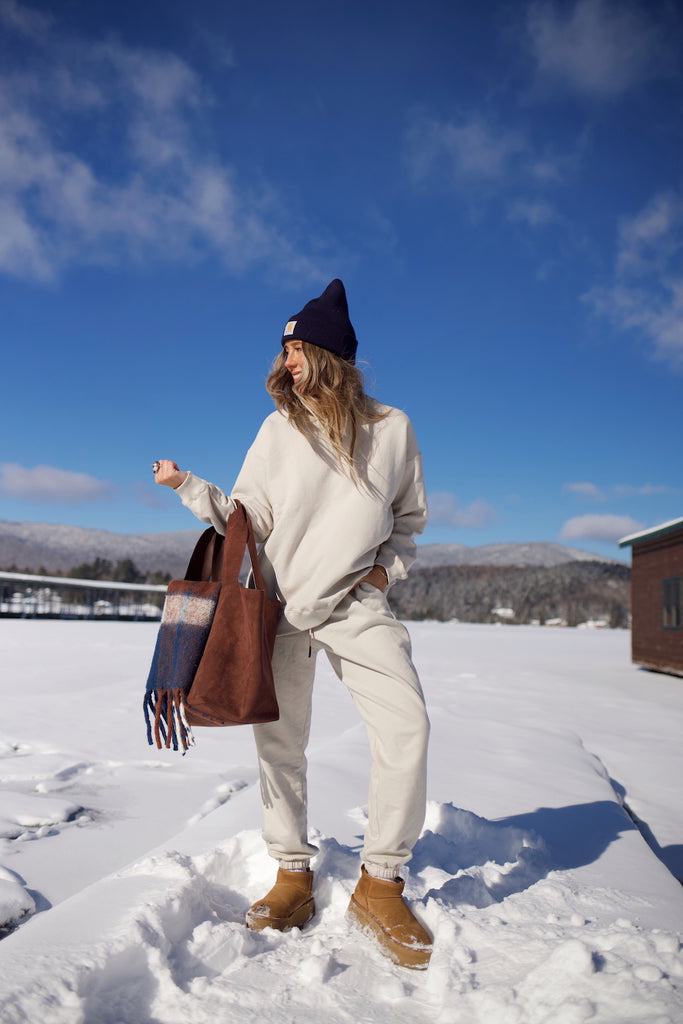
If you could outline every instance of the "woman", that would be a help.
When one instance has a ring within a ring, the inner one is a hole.
[[[410,421],[404,413],[375,402],[364,393],[362,375],[355,365],[356,339],[342,282],[334,279],[320,297],[312,300],[284,326],[282,350],[265,385],[277,405],[251,446],[230,497],[167,459],[158,463],[156,482],[175,488],[186,507],[223,534],[236,497],[244,504],[252,520],[266,584],[283,604],[272,664],[281,716],[278,722],[254,726],[259,761],[265,841],[279,868],[274,888],[247,912],[247,924],[251,929],[301,927],[314,913],[312,858],[317,851],[307,837],[306,758],[315,657],[323,649],[338,677],[348,688],[367,728],[373,761],[370,776],[369,815],[360,880],[349,905],[349,916],[375,937],[382,951],[403,967],[426,968],[431,952],[431,939],[402,899],[403,881],[396,872],[409,858],[424,821],[428,724],[420,683],[412,663],[409,636],[390,611],[384,592],[395,580],[404,578],[415,554],[414,535],[425,527],[426,509],[421,458]]]

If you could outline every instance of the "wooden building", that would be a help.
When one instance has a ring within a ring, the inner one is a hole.
[[[634,663],[653,670],[683,676],[683,639],[682,616],[683,580],[683,517],[623,538],[619,543],[620,547],[630,546],[632,550],[631,597],[632,625],[632,659]]]

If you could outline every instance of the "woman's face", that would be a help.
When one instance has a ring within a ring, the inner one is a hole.
[[[303,373],[305,362],[302,341],[294,340],[285,343],[285,366],[292,376],[295,385],[301,380]]]

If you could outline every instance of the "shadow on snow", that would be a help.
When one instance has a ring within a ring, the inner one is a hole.
[[[569,870],[597,861],[609,845],[623,833],[634,830],[635,826],[623,808],[614,801],[606,800],[557,808],[544,808],[492,822],[449,804],[430,804],[423,833],[415,847],[409,873],[427,889],[425,899],[432,897],[447,905],[465,905],[482,908],[501,901],[512,894],[527,889],[553,871]]]

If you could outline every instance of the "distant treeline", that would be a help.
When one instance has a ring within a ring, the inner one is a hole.
[[[501,621],[521,624],[561,619],[571,626],[590,620],[603,619],[613,628],[626,628],[629,623],[630,599],[630,566],[589,560],[588,562],[572,562],[549,568],[536,567],[447,566],[412,570],[406,580],[398,582],[390,591],[389,598],[393,610],[398,617],[410,620],[432,619],[442,621],[456,619],[463,622],[486,623]],[[500,616],[494,609],[511,609],[511,614]]]
[[[85,562],[73,567],[65,572],[59,571],[48,573],[42,565],[37,571],[26,569],[18,569],[16,565],[3,567],[3,571],[14,572],[23,572],[30,575],[57,576],[68,578],[118,582],[162,585],[169,583],[172,578],[170,574],[157,571],[144,572],[138,569],[134,562],[129,558],[120,559],[115,563],[109,560],[96,557],[93,562]]]

